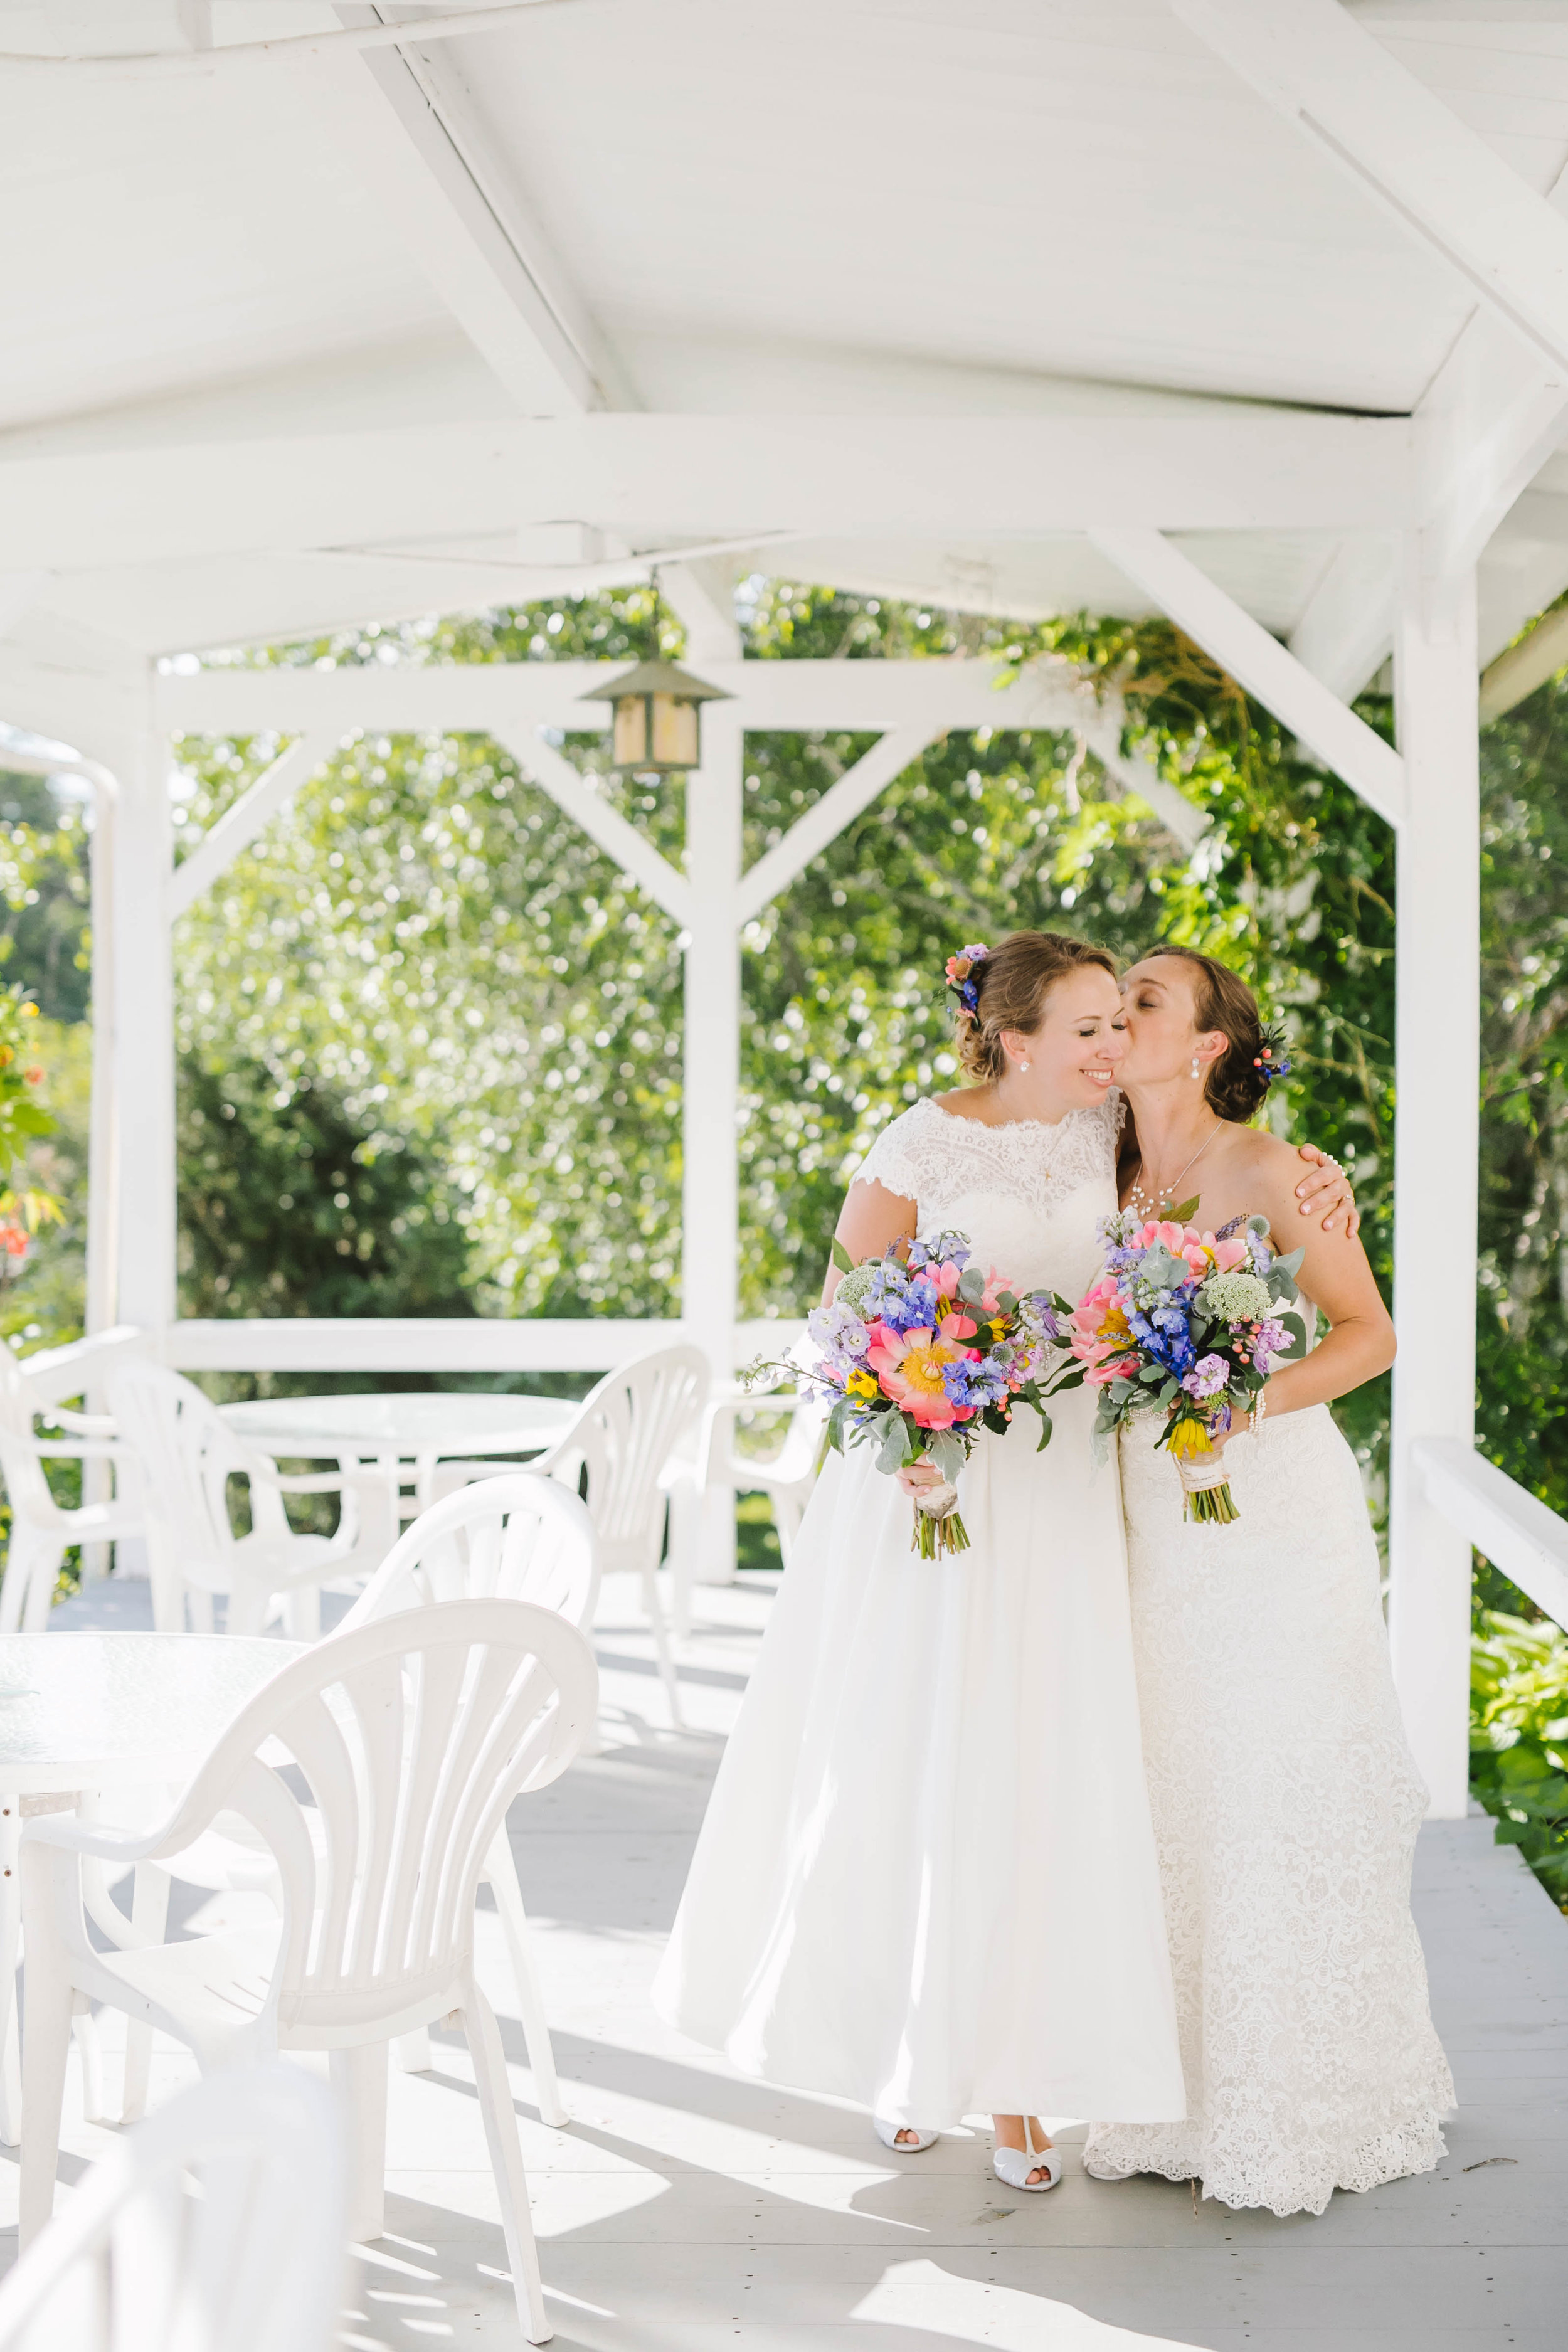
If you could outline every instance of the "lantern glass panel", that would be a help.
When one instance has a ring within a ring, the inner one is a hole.
[[[616,699],[614,708],[613,750],[614,763],[617,768],[633,769],[646,764],[648,755],[647,744],[647,703],[643,697],[635,695]]]
[[[653,695],[653,760],[658,766],[689,770],[699,765],[699,710],[696,703],[657,692]]]

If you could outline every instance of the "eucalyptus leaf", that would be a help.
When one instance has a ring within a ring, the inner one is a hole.
[[[1278,1351],[1279,1360],[1290,1360],[1304,1356],[1307,1350],[1307,1334],[1303,1318],[1296,1313],[1287,1313],[1276,1318],[1290,1336],[1291,1343],[1288,1349]]]
[[[1270,1270],[1271,1276],[1282,1276],[1293,1281],[1299,1274],[1304,1259],[1305,1251],[1304,1244],[1287,1255],[1277,1256]]]
[[[907,1434],[901,1414],[890,1418],[879,1442],[877,1456],[877,1467],[880,1472],[891,1474],[903,1467],[910,1457]]]
[[[926,1435],[925,1454],[947,1483],[955,1482],[962,1469],[965,1456],[963,1444],[950,1431],[931,1431]]]
[[[977,1305],[982,1301],[986,1286],[986,1277],[976,1266],[968,1266],[960,1275],[957,1285],[957,1297],[967,1305]]]

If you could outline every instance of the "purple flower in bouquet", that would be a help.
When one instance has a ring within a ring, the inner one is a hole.
[[[812,1311],[807,1319],[808,1335],[823,1353],[824,1360],[840,1380],[844,1378],[863,1360],[868,1343],[868,1327],[851,1307],[836,1302]]]
[[[1197,1399],[1205,1400],[1218,1394],[1226,1388],[1230,1369],[1225,1359],[1218,1355],[1211,1353],[1200,1359],[1182,1380],[1181,1385],[1188,1394]]]
[[[1255,1363],[1264,1367],[1272,1356],[1285,1352],[1290,1344],[1290,1336],[1284,1324],[1276,1318],[1268,1318],[1258,1325],[1252,1339],[1252,1351]]]

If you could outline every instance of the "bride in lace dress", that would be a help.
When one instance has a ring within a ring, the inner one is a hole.
[[[1332,1325],[1318,1348],[1269,1380],[1259,1428],[1232,1432],[1225,1454],[1238,1523],[1184,1525],[1177,1474],[1147,1421],[1122,1436],[1121,1456],[1143,1738],[1175,1978],[1188,2108],[1184,2123],[1118,2121],[1090,2134],[1085,2168],[1104,2179],[1144,2171],[1202,2181],[1205,2195],[1282,2214],[1322,2211],[1335,2188],[1362,2189],[1432,2167],[1445,2151],[1439,2119],[1454,2102],[1450,2074],[1430,2019],[1424,1958],[1409,1906],[1413,1852],[1426,1798],[1402,1728],[1380,1606],[1378,1561],[1355,1462],[1327,1406],[1393,1360],[1394,1332],[1358,1241],[1311,1226],[1299,1283]],[[1267,1091],[1265,1043],[1254,998],[1231,971],[1187,950],[1162,950],[1136,966],[1124,982],[1131,1043],[1121,1074],[1141,1150],[1128,1202],[1153,1214],[1198,1195],[1197,1223],[1216,1233],[1255,1213],[1269,1215],[1279,1248],[1294,1247],[1289,1186],[1300,1167],[1284,1143],[1247,1125]]]
[[[1052,1403],[1056,1433],[1045,1453],[1026,1411],[1005,1437],[983,1436],[959,1482],[971,1549],[928,1562],[910,1551],[911,1502],[863,1447],[828,1460],[805,1515],[748,1695],[715,1787],[654,1999],[669,2021],[751,2074],[869,2106],[887,2142],[914,2151],[972,2112],[994,2114],[1001,2176],[1017,2187],[1047,2187],[1060,2161],[1003,2168],[1034,2109],[1170,2128],[1187,2110],[1142,1758],[1118,1482],[1090,1462],[1091,1397],[1079,1390]],[[1020,933],[979,966],[977,1011],[960,1028],[973,1086],[914,1105],[880,1135],[852,1183],[838,1234],[858,1262],[910,1234],[957,1230],[1017,1286],[1079,1295],[1097,1264],[1096,1222],[1115,1206],[1113,1075],[1125,1042],[1110,959],[1070,940]]]

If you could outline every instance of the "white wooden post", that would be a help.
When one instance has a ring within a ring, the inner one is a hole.
[[[1390,1509],[1390,1629],[1395,1674],[1408,1732],[1437,1818],[1461,1818],[1468,1809],[1468,1665],[1471,1557],[1470,1542],[1426,1497],[1410,1450],[1422,1438],[1473,1440],[1479,1129],[1479,864],[1477,624],[1474,571],[1436,585],[1426,576],[1421,540],[1407,541],[1395,649],[1397,728],[1409,802],[1397,851],[1394,1219],[1394,1313],[1400,1344],[1394,1376]]]
[[[86,1249],[85,1328],[89,1335],[113,1325],[117,1297],[116,1244],[119,1185],[116,1160],[113,927],[114,871],[118,788],[108,781],[95,791],[90,853],[91,988],[92,1058],[89,1150],[89,1194]]]
[[[683,1085],[682,1316],[695,1342],[708,1353],[717,1383],[728,1384],[736,1371],[738,1224],[737,1105],[739,1093],[741,994],[737,896],[741,867],[744,749],[743,722],[734,705],[708,705],[703,713],[703,765],[688,778],[686,866],[694,902],[685,957],[685,1028]],[[723,1490],[705,1496],[697,1573],[702,1581],[727,1581],[735,1572],[733,1497]]]
[[[169,900],[173,852],[166,741],[150,722],[103,751],[120,785],[110,863],[110,946],[114,1225],[114,1319],[137,1324],[160,1341],[175,1315],[177,1223],[173,953]]]

